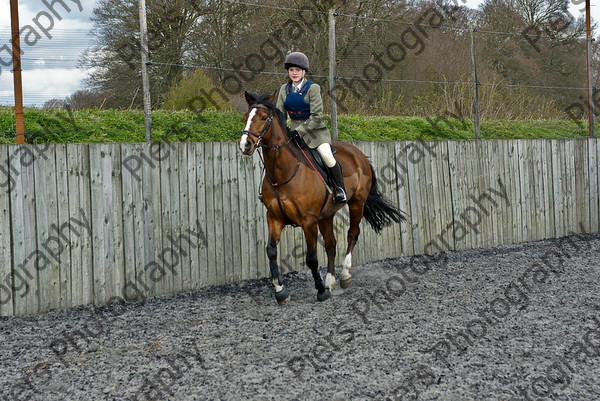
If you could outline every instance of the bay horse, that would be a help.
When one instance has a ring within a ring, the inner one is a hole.
[[[239,144],[242,154],[250,156],[261,147],[265,171],[262,183],[262,201],[267,210],[266,214],[269,236],[266,249],[277,302],[284,305],[290,298],[289,290],[284,286],[277,261],[277,247],[286,224],[300,226],[304,233],[307,248],[306,262],[313,275],[318,301],[324,301],[331,297],[331,292],[336,284],[335,271],[336,239],[334,233],[334,215],[345,205],[333,203],[333,195],[322,178],[312,167],[306,152],[287,136],[286,117],[274,104],[278,92],[260,96],[246,91],[245,96],[249,107],[244,116],[245,126]],[[340,287],[347,288],[353,280],[350,273],[351,256],[360,232],[359,224],[363,216],[377,233],[384,227],[394,222],[406,221],[404,214],[386,201],[378,191],[374,170],[367,158],[358,148],[348,143],[336,141],[332,143],[337,150],[335,157],[342,167],[349,211],[350,225],[347,235],[347,249],[340,275]],[[320,275],[317,257],[317,243],[319,230],[323,236],[328,262],[325,282]]]

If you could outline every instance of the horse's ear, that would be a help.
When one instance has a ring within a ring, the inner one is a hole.
[[[275,104],[275,101],[277,97],[278,93],[278,91],[275,91],[270,95],[269,100],[270,103]]]
[[[245,92],[245,98],[247,102],[249,105],[255,102],[257,98],[256,94],[246,91]]]

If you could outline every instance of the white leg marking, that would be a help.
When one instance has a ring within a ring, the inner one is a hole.
[[[348,253],[345,258],[342,264],[342,269],[340,275],[340,279],[343,280],[347,280],[352,277],[349,271],[351,267],[352,263],[352,260],[351,253]]]
[[[328,273],[327,272],[325,283],[326,288],[332,290],[334,289],[336,283],[336,279],[335,278],[332,274]]]
[[[282,291],[283,290],[283,286],[279,285],[279,284],[278,280],[274,279],[273,278],[272,282],[275,288],[275,292],[278,293]]]

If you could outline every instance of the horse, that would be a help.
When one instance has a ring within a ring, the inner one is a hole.
[[[285,116],[274,104],[277,93],[259,95],[245,92],[248,109],[244,116],[245,127],[238,145],[243,155],[252,156],[257,149],[261,148],[264,167],[264,177],[262,182],[261,199],[265,207],[269,235],[266,251],[269,261],[272,281],[275,291],[275,298],[280,305],[290,300],[290,292],[284,284],[277,261],[277,247],[284,227],[288,225],[301,226],[306,242],[306,264],[311,270],[317,292],[317,301],[328,300],[336,284],[335,262],[336,250],[336,239],[334,233],[334,216],[345,204],[333,203],[333,195],[319,173],[312,167],[314,163],[304,150],[288,137]],[[352,263],[352,254],[360,233],[359,224],[364,217],[377,234],[382,228],[391,224],[406,221],[404,214],[381,196],[378,188],[374,170],[364,153],[352,144],[335,141],[331,144],[337,149],[335,157],[342,167],[349,211],[350,222],[347,234],[347,248],[340,275],[340,287],[347,288],[352,282],[350,271]],[[323,237],[327,258],[327,272],[325,282],[319,272],[317,256],[317,244],[319,230]]]

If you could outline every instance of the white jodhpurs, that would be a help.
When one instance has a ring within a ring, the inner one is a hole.
[[[330,168],[334,167],[337,162],[333,155],[332,151],[331,150],[331,145],[328,143],[323,143],[317,147],[317,150],[323,159],[326,165]]]

